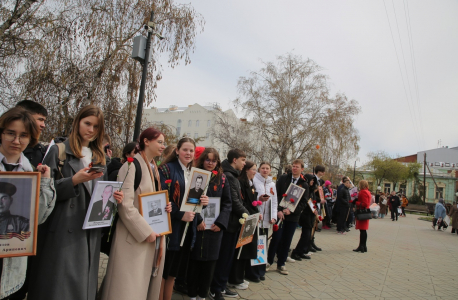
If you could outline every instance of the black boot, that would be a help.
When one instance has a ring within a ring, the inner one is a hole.
[[[322,251],[322,249],[316,246],[314,242],[314,238],[313,236],[311,243],[312,248],[313,248],[318,251]]]
[[[355,252],[359,252],[364,253],[364,246],[363,248],[360,244],[358,247],[358,248],[352,250]]]

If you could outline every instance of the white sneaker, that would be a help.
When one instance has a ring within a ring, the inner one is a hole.
[[[246,280],[244,280],[243,284],[248,285],[249,285],[250,282]]]
[[[307,252],[309,253],[305,253],[305,255],[310,256],[315,253],[311,252]]]
[[[248,289],[248,285],[242,284],[244,283],[240,284],[233,284],[227,283],[226,285],[229,287],[241,290],[245,290]]]
[[[295,260],[290,257],[287,257],[286,262],[292,263],[297,262]]]
[[[289,273],[286,268],[285,266],[280,266],[282,267],[277,268],[277,270],[280,274],[284,275],[288,275]]]

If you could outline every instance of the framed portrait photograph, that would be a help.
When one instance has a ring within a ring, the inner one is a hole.
[[[292,183],[291,183],[288,188],[286,192],[286,196],[281,200],[280,205],[281,207],[288,208],[292,213],[296,209],[297,205],[301,199],[302,196],[305,191],[305,189]]]
[[[311,198],[310,198],[307,203],[308,205],[308,206],[313,213],[316,209],[315,210],[314,205]]]
[[[259,219],[259,213],[256,214],[250,215],[249,215],[245,222],[242,226],[237,243],[236,248],[238,248],[242,246],[252,242],[253,236],[257,227]]]
[[[214,223],[216,219],[217,219],[220,213],[221,198],[219,197],[209,197],[209,204],[201,211],[201,215],[206,226],[206,230],[211,229],[211,227]]]
[[[117,205],[116,201],[113,197],[114,192],[120,189],[122,182],[102,181],[97,181],[93,191],[86,216],[83,225],[83,229],[90,229],[94,228],[107,227],[111,226],[114,216],[114,212]]]
[[[212,173],[208,171],[192,167],[188,183],[186,187],[185,192],[180,210],[183,211],[194,211],[200,213],[202,210],[202,206],[200,202],[200,198],[206,189],[208,185],[211,178]]]
[[[0,172],[0,258],[22,256],[29,256],[36,255],[36,248],[39,202],[41,173],[37,172]]]
[[[165,212],[166,205],[169,203],[168,190],[161,191],[143,194],[138,195],[139,201],[139,205],[138,209],[140,213],[154,231],[156,234],[165,235],[172,233],[172,229],[170,213]]]
[[[318,186],[318,189],[320,200],[323,201],[325,200],[324,194],[322,186]]]

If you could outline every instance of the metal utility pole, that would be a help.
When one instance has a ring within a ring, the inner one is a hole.
[[[139,137],[142,118],[143,104],[144,100],[146,83],[147,78],[148,68],[147,70],[149,60],[151,44],[151,39],[153,34],[157,36],[161,40],[164,38],[157,33],[154,33],[155,27],[155,23],[153,22],[154,16],[154,12],[152,10],[150,20],[145,27],[148,31],[146,43],[146,47],[143,60],[140,60],[143,66],[141,83],[140,87],[138,103],[134,131],[133,141],[137,141],[138,137]]]
[[[424,168],[423,185],[423,203],[425,206],[426,200],[426,153],[424,153]]]

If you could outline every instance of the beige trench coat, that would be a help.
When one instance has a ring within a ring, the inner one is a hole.
[[[162,245],[162,257],[158,273],[156,277],[152,277],[153,263],[155,252],[156,242],[148,243],[144,241],[153,231],[140,214],[138,210],[138,195],[155,191],[155,187],[151,179],[147,164],[143,159],[139,153],[134,156],[139,161],[142,171],[142,179],[138,188],[134,193],[133,189],[135,176],[135,165],[131,163],[129,169],[130,169],[122,189],[125,195],[122,203],[118,205],[119,218],[110,254],[102,295],[102,300],[124,300],[128,299],[145,300],[155,300],[159,298],[159,295],[165,257],[165,244]],[[125,178],[128,167],[126,162],[120,169],[118,178],[121,180]],[[165,242],[164,236],[161,243]],[[159,242],[159,238],[155,241]]]

